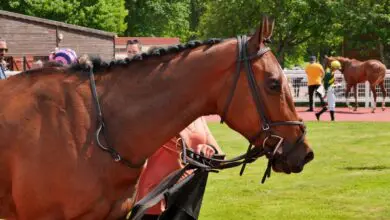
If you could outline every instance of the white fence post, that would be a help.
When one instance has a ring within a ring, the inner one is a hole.
[[[370,90],[369,83],[367,80],[365,83],[365,106],[366,108],[370,107]]]

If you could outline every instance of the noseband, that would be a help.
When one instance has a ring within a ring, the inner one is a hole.
[[[282,156],[285,158],[291,153],[295,146],[303,142],[306,133],[305,124],[301,121],[283,121],[271,122],[266,116],[264,108],[264,103],[261,102],[260,90],[259,90],[251,64],[251,61],[255,59],[260,58],[265,54],[271,50],[269,47],[260,48],[256,54],[248,55],[248,40],[247,36],[237,36],[237,41],[238,54],[236,70],[234,78],[232,90],[230,92],[224,107],[223,113],[221,116],[221,123],[224,122],[234,95],[235,90],[237,86],[241,68],[241,62],[244,65],[249,87],[259,116],[259,123],[260,131],[255,135],[249,139],[250,144],[247,151],[246,156],[241,168],[240,175],[243,174],[246,164],[255,160],[257,158],[253,158],[253,151],[260,150],[254,144],[264,133],[264,138],[261,153],[254,154],[258,157],[266,154],[269,160],[262,181],[264,184],[265,179],[270,176],[273,161],[276,154],[280,147],[283,147],[284,138],[272,132],[272,128],[276,126],[300,126],[302,133],[295,143],[291,145],[289,143],[289,149],[283,149]],[[275,138],[277,142],[273,151],[267,153],[266,148],[267,141]]]

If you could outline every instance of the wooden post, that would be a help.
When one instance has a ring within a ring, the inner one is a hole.
[[[26,56],[23,56],[23,71],[26,71],[27,69],[27,61]]]

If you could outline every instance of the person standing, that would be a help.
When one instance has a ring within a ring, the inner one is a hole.
[[[321,114],[322,114],[329,109],[330,111],[331,120],[334,121],[335,119],[335,111],[336,99],[334,86],[335,82],[335,71],[341,69],[341,63],[336,60],[331,62],[331,68],[328,72],[328,69],[324,77],[323,81],[326,97],[327,97],[328,107],[324,106],[321,111],[315,114],[317,120],[321,120],[320,119]]]
[[[5,40],[0,40],[0,80],[6,79],[7,78],[5,72],[7,69],[7,63],[5,59],[6,52],[8,52],[8,50],[7,45]]]
[[[310,60],[310,64],[306,67],[305,71],[307,75],[307,79],[309,98],[309,107],[308,111],[312,112],[314,108],[313,96],[316,92],[316,96],[320,98],[321,106],[325,104],[323,99],[321,95],[317,90],[321,85],[321,81],[324,74],[324,70],[321,64],[320,64],[316,62],[316,57],[311,55]]]
[[[292,79],[292,85],[294,89],[294,97],[298,98],[300,94],[300,89],[303,79],[303,77],[299,77]],[[292,69],[293,70],[302,70],[302,69],[299,65],[295,65]]]

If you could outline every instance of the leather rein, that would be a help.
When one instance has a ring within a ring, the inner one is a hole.
[[[97,129],[95,133],[95,140],[99,148],[100,148],[104,151],[110,154],[114,161],[122,163],[130,168],[135,168],[135,169],[139,168],[143,166],[146,160],[142,161],[141,163],[137,164],[132,163],[131,161],[121,156],[117,150],[109,146],[105,146],[100,140],[100,135],[103,131],[103,136],[107,144],[108,140],[104,132],[105,125],[102,112],[101,107],[97,93],[96,85],[92,66],[90,66],[89,76],[90,80],[90,85],[93,98],[94,99],[97,113]]]

